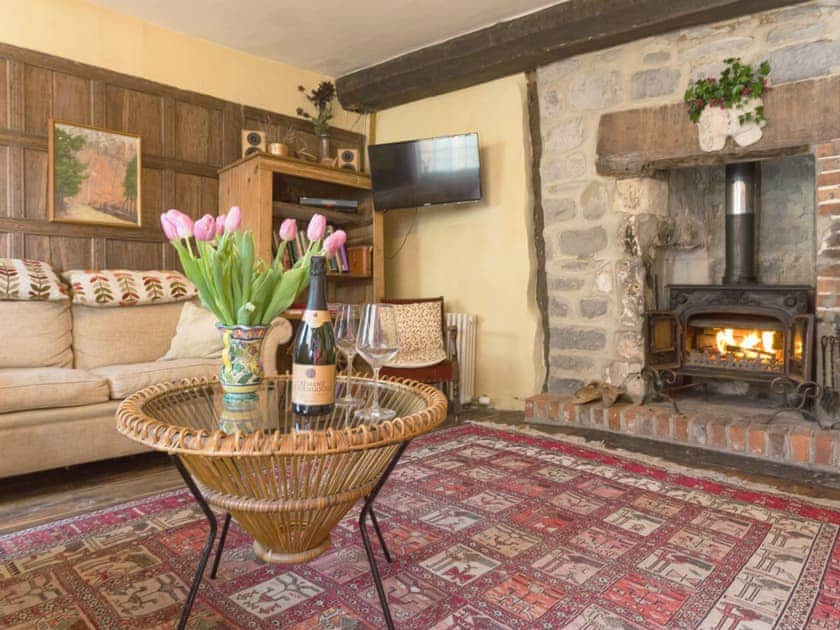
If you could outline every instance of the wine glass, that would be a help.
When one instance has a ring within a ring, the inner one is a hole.
[[[395,310],[391,304],[365,304],[356,345],[358,352],[372,368],[374,376],[374,391],[371,406],[354,412],[355,418],[372,423],[376,423],[393,418],[396,414],[394,410],[379,407],[379,376],[380,368],[395,357],[399,350],[399,342],[396,323]]]
[[[351,380],[354,358],[357,352],[356,345],[359,326],[359,306],[355,304],[340,304],[337,308],[334,332],[337,348],[345,357],[347,364],[345,382],[344,395],[334,401],[338,407],[349,407],[358,406],[364,401],[351,395]]]

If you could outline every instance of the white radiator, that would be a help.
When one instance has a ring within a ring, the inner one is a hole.
[[[459,365],[460,393],[460,400],[462,404],[471,401],[475,394],[475,371],[476,357],[477,319],[475,315],[460,313],[446,313],[446,326],[454,325],[457,329],[457,354]]]

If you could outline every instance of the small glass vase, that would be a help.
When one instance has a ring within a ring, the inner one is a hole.
[[[264,371],[261,360],[261,346],[268,326],[227,326],[216,324],[222,335],[223,348],[220,380],[223,391],[223,407],[219,419],[220,429],[227,433],[233,433],[237,431],[252,432],[258,429],[260,425],[258,402],[258,392],[264,377]]]
[[[328,134],[324,133],[322,134],[318,134],[319,144],[319,158],[320,162],[324,162],[332,159],[331,153],[330,138]]]

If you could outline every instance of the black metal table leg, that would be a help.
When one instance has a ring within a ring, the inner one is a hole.
[[[387,626],[391,630],[395,629],[387,599],[376,562],[375,555],[366,527],[366,519],[369,515],[386,559],[390,563],[392,559],[377,519],[373,511],[373,503],[409,444],[405,442],[400,446],[373,490],[366,498],[359,517],[359,526],[367,557]],[[185,628],[213,548],[218,526],[216,517],[184,465],[177,456],[173,456],[174,463],[196,501],[207,519],[209,526],[208,538],[202,551],[199,561],[177,628],[181,630]],[[219,542],[210,577],[215,580],[232,515],[226,513]]]
[[[375,556],[366,527],[365,518],[370,515],[381,544],[389,562],[391,561],[389,552],[385,546],[384,540],[373,512],[373,504],[379,492],[387,481],[398,461],[408,446],[409,442],[401,444],[376,485],[372,491],[366,498],[359,517],[359,527],[367,557],[387,626],[388,630],[394,630],[394,625],[383,584],[376,563]]]
[[[370,519],[373,525],[383,551],[387,562],[390,564],[392,560],[391,556],[386,544],[378,522],[377,518],[375,514],[375,510],[371,509],[369,512]],[[368,499],[366,496],[366,501]]]
[[[231,520],[231,513],[226,513],[214,561],[210,575],[211,579],[216,579],[219,565],[226,540],[226,538]]]
[[[188,471],[177,455],[173,457],[176,466],[186,484],[208,521],[210,529],[206,543],[200,557],[199,563],[183,608],[177,628],[181,630],[185,628],[201,582],[214,542],[217,530],[217,519],[202,495]]]

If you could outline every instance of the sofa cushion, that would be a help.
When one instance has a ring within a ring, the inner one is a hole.
[[[70,286],[73,303],[99,307],[112,307],[146,305],[192,300],[197,296],[197,288],[182,274],[176,271],[136,271],[119,269],[117,270],[69,270],[62,273],[62,277]]]
[[[72,323],[69,302],[65,300],[48,302],[26,301],[0,301],[0,368],[11,368],[48,367],[71,368],[73,363],[72,344]]]
[[[110,395],[112,399],[119,399],[124,398],[144,388],[155,384],[174,381],[186,378],[201,377],[211,377],[218,373],[220,366],[220,360],[195,358],[197,359],[181,359],[130,364],[112,365],[95,369],[92,373],[106,380],[110,387]]]
[[[115,416],[120,401],[109,400],[102,403],[73,407],[32,410],[0,414],[0,445],[38,445],[34,448],[5,448],[0,459],[0,488],[4,477],[138,453],[150,449],[121,435],[116,429]]]
[[[59,407],[69,407],[103,402],[108,400],[108,383],[104,378],[82,370],[63,368],[9,368],[0,370],[0,413],[4,413],[23,410]]]
[[[168,351],[161,359],[165,361],[188,358],[209,358],[220,359],[223,351],[222,335],[216,327],[217,321],[216,315],[202,306],[188,302],[184,304],[180,316],[175,333]]]
[[[51,266],[45,262],[31,260],[0,258],[0,300],[48,301],[55,300],[63,301],[68,299],[68,292],[66,287],[58,278]]]
[[[108,365],[146,362],[158,359],[168,350],[182,309],[182,302],[165,304],[117,308],[101,308],[72,305],[73,325],[73,349],[76,368],[91,369]]]

